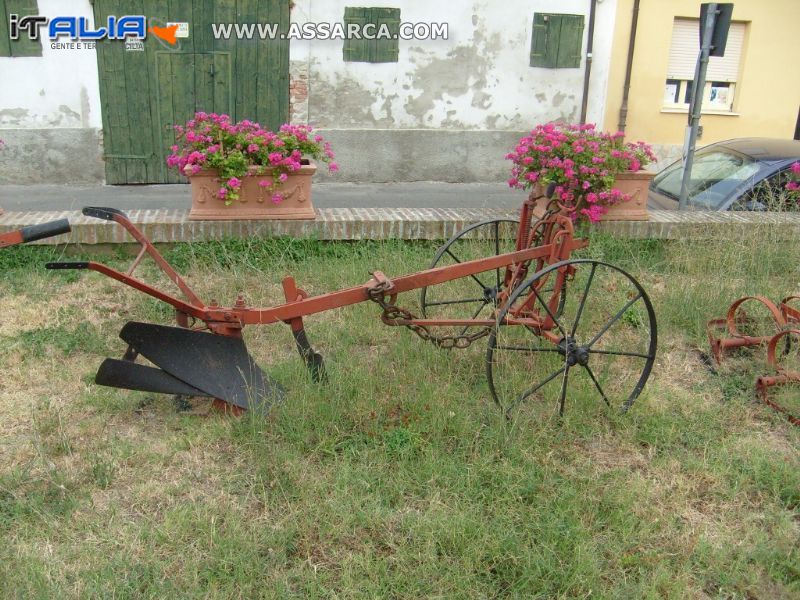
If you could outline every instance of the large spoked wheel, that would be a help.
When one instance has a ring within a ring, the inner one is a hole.
[[[656,317],[650,300],[643,288],[633,277],[618,267],[590,259],[574,259],[553,264],[530,276],[515,289],[499,313],[489,338],[486,362],[489,387],[495,401],[509,418],[521,410],[539,411],[556,410],[563,415],[566,404],[595,398],[626,412],[639,395],[648,379],[655,359],[657,340]],[[566,282],[569,294],[554,291],[553,280]]]
[[[429,287],[422,288],[420,299],[422,314],[425,318],[438,319],[492,319],[497,305],[499,292],[503,289],[505,271],[504,267]],[[440,247],[433,260],[430,268],[452,265],[476,259],[485,258],[515,251],[515,240],[519,221],[512,219],[493,219],[480,222],[465,228]]]

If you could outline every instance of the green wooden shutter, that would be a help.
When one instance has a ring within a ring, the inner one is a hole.
[[[369,62],[370,54],[370,41],[362,39],[353,39],[345,38],[343,46],[343,60],[347,62]],[[344,24],[346,30],[350,23],[358,24],[362,28],[366,23],[370,22],[371,12],[371,8],[355,7],[345,7]]]
[[[580,66],[582,55],[582,44],[584,21],[584,15],[557,14],[535,13],[533,21],[530,62],[531,67],[552,68],[576,68]]]
[[[0,27],[0,56],[11,57],[37,57],[42,55],[41,37],[45,32],[44,28],[40,28],[40,40],[31,40],[28,36],[27,31],[21,31],[19,40],[10,40],[8,23],[9,15],[13,13],[23,16],[40,14],[35,0],[0,0],[0,9],[4,21]]]
[[[382,63],[387,62],[398,62],[399,46],[398,38],[400,23],[400,8],[372,8],[372,21],[376,26],[375,34],[377,35],[382,25],[386,25],[389,30],[395,39],[387,39],[383,38],[370,41],[372,53],[370,57],[370,62]]]
[[[533,32],[531,35],[531,67],[540,67],[553,68],[555,65],[555,56],[551,62],[547,54],[547,39],[549,35],[550,24],[549,15],[544,15],[540,13],[533,14]]]
[[[369,62],[378,63],[398,61],[399,47],[398,39],[388,39],[383,38],[370,40],[362,39],[345,39],[343,46],[343,59],[347,62]],[[386,25],[391,33],[395,36],[399,35],[400,17],[400,8],[371,7],[345,7],[344,24],[346,29],[349,23],[357,23],[362,30],[367,23],[375,25],[374,34],[378,35],[381,25]]]
[[[6,8],[5,0],[0,0],[0,25],[0,57],[10,57],[11,53],[9,33],[8,22],[8,16],[9,14]]]
[[[558,43],[558,55],[556,63],[556,68],[579,68],[581,63],[584,20],[584,15],[571,15],[565,14],[560,16],[560,31]]]

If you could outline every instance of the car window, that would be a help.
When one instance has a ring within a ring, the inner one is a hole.
[[[731,206],[731,210],[758,210],[781,211],[795,211],[800,210],[800,206],[796,200],[790,197],[786,187],[791,178],[791,170],[787,168],[759,182],[737,199]]]
[[[694,161],[688,195],[689,203],[700,208],[714,210],[720,207],[735,190],[758,172],[759,164],[750,157],[718,148],[714,148],[704,151],[698,152]],[[683,173],[682,163],[678,162],[664,170],[654,180],[652,189],[675,199],[679,198]]]

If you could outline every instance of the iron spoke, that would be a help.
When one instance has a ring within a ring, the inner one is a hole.
[[[584,365],[584,367],[604,401],[610,409],[611,405],[603,390],[590,367],[588,365]]]
[[[562,382],[562,386],[559,404],[559,416],[563,416],[568,382],[569,367],[565,365],[564,370],[564,376]]]
[[[533,347],[510,345],[512,346],[505,346],[497,345],[494,349],[500,350],[504,350],[525,351],[532,352],[555,353],[564,353],[560,350],[555,348],[547,348]]]
[[[594,275],[597,267],[597,263],[592,263],[592,268],[585,287],[583,296],[580,303],[573,326],[571,334],[571,338],[575,336],[579,323],[585,304]]]
[[[590,349],[611,326],[618,321],[627,310],[637,301],[642,298],[642,294],[638,293],[635,297],[625,304],[625,306],[604,326],[586,346]]]
[[[489,289],[475,274],[468,275],[479,284],[483,290]],[[448,254],[458,263],[462,263],[462,261],[455,256],[448,247],[445,251]]]
[[[442,301],[432,302],[426,302],[427,306],[451,305],[454,304],[464,304],[469,303],[480,302],[485,304],[486,302],[485,298],[471,298],[473,299],[453,300]]]
[[[606,355],[621,356],[636,357],[646,359],[651,359],[655,357],[650,355],[632,352],[615,351],[601,350],[588,350],[592,354],[601,354]]]
[[[540,389],[565,371],[567,367],[564,365],[563,367],[549,376],[543,381],[522,393],[518,399],[514,403],[506,412],[506,414],[510,413],[515,407],[528,397]]]
[[[567,337],[567,333],[550,309],[550,307],[544,302],[534,284],[531,288],[536,297],[545,309],[549,317],[553,320],[554,324],[558,327],[564,337]]]
[[[476,312],[472,315],[471,319],[475,319],[478,315],[488,303],[488,301],[484,300],[482,304],[481,304]],[[471,325],[466,325],[461,331],[459,335],[464,335],[467,330]]]

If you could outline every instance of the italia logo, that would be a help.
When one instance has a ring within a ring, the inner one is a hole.
[[[11,13],[9,17],[9,36],[11,40],[18,40],[22,31],[25,31],[31,40],[39,40],[40,31],[45,30],[47,39],[56,40],[60,37],[66,37],[80,41],[95,41],[100,39],[121,40],[128,38],[146,39],[147,33],[146,17],[142,15],[108,16],[104,24],[95,28],[90,25],[90,21],[87,17],[61,16],[50,18],[39,15],[22,16]],[[171,45],[175,45],[177,41],[176,36],[177,24],[164,27],[150,26],[149,31],[155,36]]]

